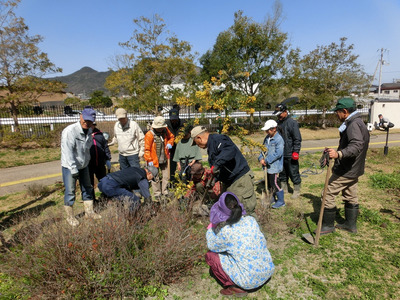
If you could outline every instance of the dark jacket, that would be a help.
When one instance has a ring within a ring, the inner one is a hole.
[[[122,185],[120,186],[131,190],[135,190],[139,189],[139,182],[144,179],[147,181],[146,171],[144,169],[136,167],[128,167],[128,168],[120,170],[121,171],[112,172],[107,175],[111,177],[120,184]]]
[[[220,173],[216,178],[221,181],[225,184],[229,186],[238,179],[245,174],[250,171],[249,167],[246,160],[238,148],[229,137],[225,135],[215,134],[210,134],[208,138],[207,147],[208,157],[208,161],[210,166],[218,167],[220,169]]]
[[[172,120],[166,120],[166,123],[168,128],[175,137],[176,139],[177,135],[178,137],[179,131],[185,124],[185,121],[181,119],[177,119],[177,122],[173,122]]]
[[[92,133],[93,140],[93,144],[91,147],[90,152],[91,158],[89,163],[90,167],[95,167],[100,165],[104,166],[106,160],[111,160],[111,154],[109,149],[108,144],[104,137],[102,132],[99,129],[95,128],[94,129]]]
[[[116,172],[110,173],[107,175],[114,179],[118,183],[119,183],[121,188],[124,188],[128,190],[140,190],[141,195],[145,198],[151,197],[149,189],[149,183],[147,179],[146,172],[144,169],[136,167],[130,167]]]
[[[284,149],[284,157],[286,158],[291,157],[293,152],[300,153],[302,139],[298,123],[289,116],[288,116],[282,120],[277,120],[278,128],[279,132],[284,140],[285,144]]]
[[[356,178],[364,174],[365,161],[369,143],[369,132],[361,117],[360,113],[357,113],[345,121],[346,129],[340,133],[340,141],[337,150],[342,152],[343,156],[341,159],[336,159],[333,169],[334,174],[348,178]]]

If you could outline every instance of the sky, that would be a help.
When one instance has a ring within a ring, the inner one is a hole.
[[[200,56],[212,48],[218,35],[233,25],[235,12],[242,10],[244,15],[257,22],[264,22],[273,12],[273,0],[204,0],[200,1],[186,0],[22,0],[18,7],[16,14],[24,19],[29,28],[30,35],[41,35],[45,40],[38,45],[41,51],[45,52],[54,64],[63,69],[62,73],[53,74],[53,76],[69,75],[86,66],[90,67],[98,71],[106,71],[113,67],[112,58],[125,52],[118,43],[128,41],[135,29],[133,19],[143,16],[150,18],[156,13],[164,19],[168,30],[176,35],[181,40],[187,41]],[[347,45],[354,44],[354,54],[359,55],[358,61],[369,75],[375,75],[373,83],[377,84],[381,77],[381,83],[389,83],[400,77],[400,0],[281,0],[283,20],[280,29],[287,33],[291,47],[301,49],[303,56],[320,46],[327,46],[333,42],[340,43],[340,37],[347,37]],[[381,73],[377,67],[382,52],[384,62]]]

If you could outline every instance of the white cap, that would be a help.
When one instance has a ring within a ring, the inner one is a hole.
[[[265,123],[264,127],[262,128],[260,129],[264,131],[266,130],[270,130],[269,129],[277,127],[277,122],[274,120],[267,120]]]

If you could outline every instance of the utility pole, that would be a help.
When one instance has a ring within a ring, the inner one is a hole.
[[[386,49],[381,48],[380,51],[381,51],[379,63],[380,68],[379,72],[379,76],[378,93],[378,98],[380,98],[381,94],[381,83],[382,69],[382,65],[385,63],[383,59],[383,54],[385,50],[386,52]]]

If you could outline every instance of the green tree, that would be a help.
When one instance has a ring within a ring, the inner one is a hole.
[[[9,106],[15,123],[16,130],[19,130],[17,114],[20,106],[36,102],[39,97],[45,93],[59,92],[66,86],[59,82],[42,79],[44,75],[63,71],[48,60],[47,54],[40,51],[37,45],[42,41],[42,37],[38,35],[30,36],[26,25],[23,18],[16,16],[14,11],[21,0],[0,0],[0,103]]]
[[[294,84],[297,85],[302,95],[300,98],[303,106],[308,107],[312,106],[323,110],[323,123],[322,127],[325,128],[325,114],[328,109],[333,106],[338,98],[361,92],[370,81],[370,77],[364,72],[363,68],[357,61],[358,56],[353,53],[354,44],[346,45],[347,38],[342,37],[339,44],[333,43],[327,46],[319,46],[314,50],[307,54],[296,63],[293,64],[297,79]]]
[[[261,108],[272,97],[278,95],[284,83],[283,76],[287,73],[286,66],[287,57],[293,54],[287,42],[287,34],[280,30],[281,10],[280,2],[276,1],[274,7],[274,14],[268,17],[266,21],[262,23],[254,22],[251,18],[244,16],[242,11],[236,12],[234,16],[234,24],[227,30],[219,34],[214,47],[200,58],[200,62],[203,67],[202,78],[207,81],[214,76],[221,80],[227,91],[232,95],[231,99],[234,103],[228,103],[230,107],[243,109],[252,114],[255,108]],[[240,92],[233,95],[233,91]]]
[[[194,80],[196,73],[196,68],[194,62],[194,55],[191,54],[191,46],[187,42],[178,40],[175,36],[165,29],[166,25],[161,17],[154,15],[152,19],[141,17],[133,21],[136,27],[130,40],[119,44],[129,53],[115,57],[114,63],[116,70],[106,79],[106,87],[111,91],[113,95],[125,95],[120,104],[126,108],[137,109],[139,108],[151,111],[157,111],[157,106],[161,103],[168,101],[175,102],[177,97],[187,96],[193,86],[190,83]],[[173,87],[172,84],[177,82],[184,82],[185,84],[179,87]]]
[[[105,107],[110,107],[114,104],[113,103],[110,97],[104,95],[104,91],[93,91],[95,92],[91,93],[89,101],[90,105],[97,108],[98,107],[104,108]]]
[[[69,97],[64,100],[64,105],[76,105],[81,104],[81,100],[79,98],[73,97]]]

